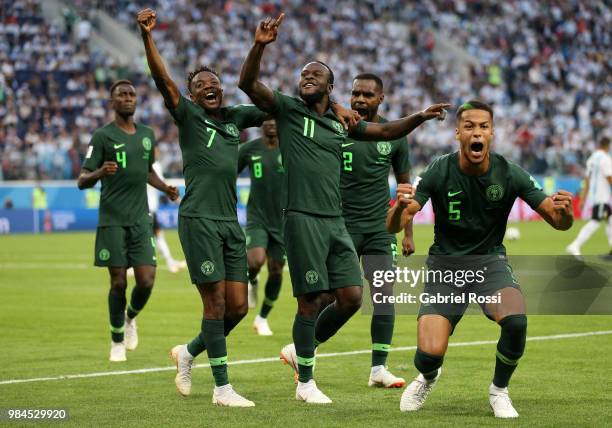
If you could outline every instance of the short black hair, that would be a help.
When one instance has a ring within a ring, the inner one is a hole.
[[[118,86],[122,84],[127,84],[133,86],[134,86],[132,82],[130,80],[124,79],[120,79],[122,80],[116,80],[111,86],[109,92],[110,96],[112,96],[114,89]]]
[[[481,101],[475,100],[471,100],[464,103],[457,109],[456,116],[457,121],[460,119],[463,112],[469,110],[475,109],[489,111],[492,120],[494,115],[492,107],[488,104]]]
[[[353,80],[371,80],[375,82],[377,86],[377,88],[382,92],[384,88],[382,79],[377,75],[372,73],[361,73],[357,75],[356,75]]]
[[[220,81],[219,73],[218,75],[217,71],[209,67],[205,66],[200,66],[193,71],[188,73],[187,79],[188,89],[188,90],[191,94],[191,83],[194,77],[201,72],[207,72],[211,73],[217,77]]]
[[[610,146],[610,138],[606,136],[603,136],[599,141],[600,148],[601,147],[606,147]]]
[[[325,63],[321,61],[316,60],[315,63],[318,63],[322,65],[327,68],[329,72],[329,76],[328,83],[330,84],[334,84],[334,74],[331,68]]]

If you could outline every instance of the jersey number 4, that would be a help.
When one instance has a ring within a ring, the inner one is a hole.
[[[116,152],[116,159],[118,164],[122,166],[121,167],[125,169],[126,167],[127,161],[126,152]]]

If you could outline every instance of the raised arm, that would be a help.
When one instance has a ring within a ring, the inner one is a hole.
[[[180,93],[178,88],[171,78],[166,69],[152,36],[152,30],[156,23],[156,11],[147,8],[139,12],[137,16],[137,20],[143,41],[149,67],[156,86],[162,95],[167,106],[171,108],[176,108],[180,99]]]
[[[405,256],[409,256],[415,252],[415,247],[413,235],[413,227],[412,216],[403,225],[402,227],[404,231],[404,236],[402,240],[402,254]],[[396,182],[399,184],[410,184],[410,176],[409,172],[402,173],[396,174]]]
[[[568,230],[573,225],[573,217],[572,194],[564,190],[560,190],[551,196],[543,200],[536,210],[537,213],[554,228],[558,230]]]
[[[397,120],[384,123],[365,122],[365,129],[356,132],[354,128],[350,135],[362,140],[386,141],[400,138],[407,135],[423,123],[434,118],[444,118],[444,109],[448,108],[451,104],[442,103],[432,105],[423,111]]]
[[[271,89],[269,88],[259,80],[260,66],[263,53],[266,45],[275,41],[278,33],[278,29],[284,18],[284,14],[281,14],[276,20],[269,18],[259,24],[256,30],[255,37],[255,42],[248,54],[242,67],[238,87],[248,95],[256,106],[262,110],[268,112],[272,110],[274,106],[274,95]]]
[[[400,183],[397,188],[395,204],[388,210],[386,221],[386,227],[388,232],[393,233],[397,233],[405,227],[408,222],[412,223],[412,217],[421,210],[421,205],[413,199],[414,189],[412,185],[407,183]]]

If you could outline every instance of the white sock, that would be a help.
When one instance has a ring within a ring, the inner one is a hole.
[[[232,388],[231,384],[225,384],[227,385],[219,386],[215,386],[215,391],[219,393],[222,393],[232,389]]]
[[[159,231],[156,237],[156,241],[157,247],[169,266],[175,263],[174,259],[172,257],[167,243],[165,239],[163,231]]]
[[[585,224],[581,229],[578,235],[574,241],[570,245],[578,248],[579,249],[592,235],[595,231],[599,228],[600,224],[597,220],[591,220]]]
[[[612,251],[612,216],[610,216],[606,225],[606,232],[609,244]]]

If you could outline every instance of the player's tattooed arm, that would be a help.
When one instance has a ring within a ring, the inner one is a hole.
[[[158,175],[153,169],[150,169],[147,182],[152,186],[158,190],[166,194],[170,200],[175,201],[179,198],[179,192],[176,186],[171,186],[166,184]]]
[[[241,70],[238,86],[242,90],[249,96],[255,105],[263,111],[270,112],[274,106],[274,94],[272,90],[259,80],[261,59],[266,45],[275,41],[278,34],[278,29],[284,18],[284,14],[282,14],[276,19],[268,18],[264,21],[260,22],[256,30],[255,37],[255,41],[246,58]]]
[[[402,240],[402,254],[405,256],[409,256],[415,252],[415,245],[413,235],[413,224],[412,217],[410,217],[403,226],[404,232],[404,236]],[[410,174],[408,172],[404,173],[396,174],[396,180],[398,184],[410,183]]]
[[[432,105],[425,110],[400,119],[384,123],[365,122],[365,128],[358,131],[354,128],[350,135],[362,140],[386,141],[400,138],[406,136],[423,123],[428,120],[441,117],[445,114],[445,110],[451,104],[441,103]]]
[[[550,197],[546,197],[535,211],[554,228],[558,230],[566,230],[570,229],[573,223],[573,215],[572,194],[564,190],[559,190]]]
[[[397,186],[395,203],[388,211],[386,221],[386,227],[388,232],[393,233],[397,233],[405,227],[408,222],[412,222],[413,216],[421,210],[421,205],[413,199],[415,190],[411,183],[402,183]]]
[[[167,106],[171,108],[177,108],[180,98],[180,93],[178,88],[168,73],[151,34],[156,22],[156,11],[147,8],[138,12],[137,19],[143,41],[148,64],[156,86],[162,95]]]
[[[85,189],[93,187],[97,182],[101,178],[108,175],[115,175],[118,169],[117,163],[112,161],[107,161],[103,163],[101,167],[93,171],[83,168],[77,180],[77,184],[79,189]]]

